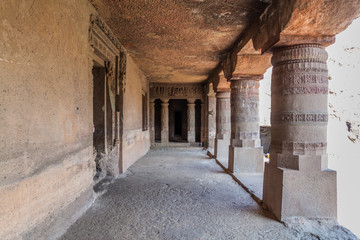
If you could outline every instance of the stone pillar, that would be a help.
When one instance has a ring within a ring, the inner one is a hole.
[[[216,131],[216,100],[215,93],[213,92],[208,94],[208,110],[207,114],[208,118],[208,145],[209,151],[213,154],[214,154],[214,150]]]
[[[231,122],[230,99],[230,92],[216,92],[216,129],[215,148],[214,152],[217,159],[227,168],[228,166],[228,153],[230,142],[230,130]]]
[[[188,108],[187,115],[188,119],[187,123],[188,131],[188,136],[187,136],[189,144],[190,143],[194,143],[195,141],[195,100],[197,99],[188,99],[188,105],[187,103]]]
[[[273,69],[272,78],[271,121],[272,127],[271,131],[272,137],[270,155],[270,162],[265,165],[263,192],[263,201],[280,221],[293,216],[300,216],[312,218],[326,218],[335,219],[337,215],[336,171],[327,170],[327,156],[326,152],[327,144],[326,140],[328,116],[327,110],[328,76],[326,60],[327,54],[324,48],[315,44],[303,44],[274,49],[272,59]]]
[[[149,120],[150,128],[149,126],[150,134],[150,141],[151,143],[155,143],[155,103],[155,99],[150,99]]]
[[[201,146],[204,147],[205,139],[205,113],[206,115],[205,110],[205,104],[202,102],[205,100],[202,100],[201,107],[201,141],[200,139],[201,143]]]
[[[167,145],[169,142],[169,103],[169,99],[161,99],[162,103],[161,104],[161,141],[162,145]]]
[[[261,146],[260,136],[259,113],[259,80],[264,77],[261,75],[247,75],[231,79],[231,139],[229,149],[229,171],[237,173],[239,172],[244,173],[263,173],[263,167],[264,163],[263,159],[263,150]]]

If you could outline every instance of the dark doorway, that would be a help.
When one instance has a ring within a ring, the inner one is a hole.
[[[160,99],[156,99],[154,103],[155,103],[155,115],[154,119],[155,123],[155,142],[161,142],[161,101]]]
[[[196,100],[195,105],[195,142],[200,142],[201,140],[201,102],[200,100]]]
[[[182,134],[182,112],[180,111],[175,111],[174,113],[175,129],[174,135],[177,136],[181,136]]]
[[[105,101],[105,91],[106,87],[105,82],[105,68],[95,62],[92,72],[93,74],[93,129],[94,127],[93,134],[93,145],[96,151],[96,160],[95,158],[97,172],[101,172],[102,168],[100,165],[100,160],[105,152],[105,115],[104,111]]]
[[[169,141],[174,142],[186,142],[187,138],[187,100],[185,99],[171,99],[169,102]]]

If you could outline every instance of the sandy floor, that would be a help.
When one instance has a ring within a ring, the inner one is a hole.
[[[271,215],[260,208],[252,198],[217,165],[213,159],[208,159],[204,151],[176,151],[152,150],[147,155],[132,166],[124,177],[115,180],[108,187],[106,192],[98,198],[91,208],[69,229],[62,239],[212,239],[303,239],[319,239],[303,233],[299,235],[299,231],[290,228],[272,219]]]

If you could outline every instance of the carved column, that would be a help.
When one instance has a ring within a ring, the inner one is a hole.
[[[191,143],[195,142],[195,100],[197,99],[188,99],[188,105],[187,103],[188,109],[188,114],[187,114],[188,119],[187,123],[188,121],[188,142]]]
[[[228,167],[228,147],[230,144],[230,129],[231,125],[230,96],[230,92],[216,92],[216,129],[215,148],[214,153],[215,151],[215,157],[227,167]]]
[[[149,114],[150,134],[150,142],[153,143],[155,142],[155,103],[155,99],[150,99],[150,105]]]
[[[211,90],[209,90],[208,97],[208,110],[207,114],[208,126],[207,132],[208,130],[208,146],[209,150],[213,155],[214,153],[215,138],[216,132],[216,100],[215,93],[211,86]]]
[[[229,170],[233,172],[250,173],[263,173],[263,150],[261,146],[259,130],[260,132],[259,119],[259,80],[264,77],[261,75],[246,75],[231,79],[231,139],[229,149]]]
[[[162,145],[167,145],[169,141],[169,103],[169,99],[161,99],[162,103],[161,104],[161,141]]]
[[[205,104],[202,102],[205,100],[202,100],[201,107],[201,141],[200,139],[201,143],[201,146],[204,147],[205,139],[205,113],[206,115],[205,110]]]
[[[320,218],[336,218],[337,213],[336,200],[336,172],[327,169],[326,139],[328,116],[327,110],[328,76],[326,60],[327,54],[324,48],[315,44],[305,44],[274,49],[272,60],[273,67],[272,80],[271,118],[272,130],[272,135],[270,157],[270,162],[265,165],[263,197],[264,202],[280,221],[288,217],[297,216]]]

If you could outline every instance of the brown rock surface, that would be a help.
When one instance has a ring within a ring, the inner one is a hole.
[[[92,0],[93,4],[102,17],[113,30],[115,34],[144,72],[149,81],[156,82],[200,82],[206,80],[210,71],[217,66],[223,54],[234,42],[243,31],[252,24],[252,20],[257,18],[267,5],[262,1],[250,0],[205,1],[201,0],[183,0],[179,1],[157,0],[151,0],[147,1],[137,0],[116,1],[112,0]]]

